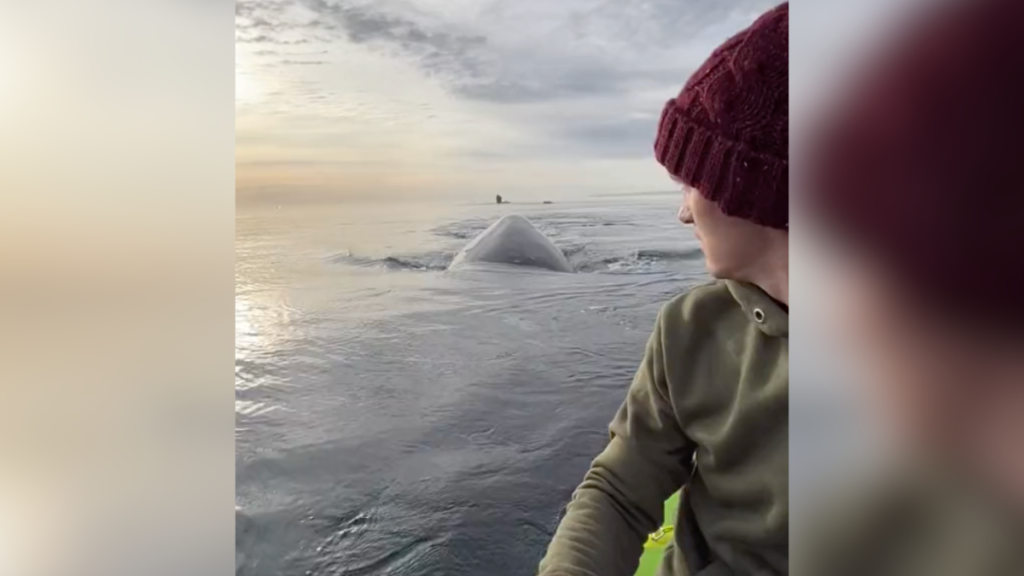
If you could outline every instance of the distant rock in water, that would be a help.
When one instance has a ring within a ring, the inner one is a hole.
[[[496,195],[496,203],[498,204],[502,204],[503,202],[502,197],[499,193],[499,195]]]
[[[551,201],[546,200],[541,203],[545,204],[553,204],[553,202]]]

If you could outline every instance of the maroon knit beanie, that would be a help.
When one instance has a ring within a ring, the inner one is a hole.
[[[814,143],[808,191],[811,204],[829,227],[884,263],[898,277],[945,313],[1024,329],[1024,310],[1019,303],[1024,291],[1024,145],[1024,40],[1020,29],[1024,18],[1024,3],[1019,0],[973,0],[932,8],[885,53],[881,65],[869,69],[830,124],[826,123]]]
[[[690,78],[677,98],[667,103],[662,114],[654,147],[656,158],[672,174],[718,205],[725,214],[777,229],[788,229],[788,3],[784,3],[761,16],[752,25],[723,43]]]

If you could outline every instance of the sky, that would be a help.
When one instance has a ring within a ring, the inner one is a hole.
[[[239,0],[236,4],[236,187],[239,201],[345,199],[492,198],[497,192],[511,198],[556,199],[569,195],[670,190],[673,185],[652,157],[651,147],[660,110],[715,47],[773,5],[775,0],[304,0]]]

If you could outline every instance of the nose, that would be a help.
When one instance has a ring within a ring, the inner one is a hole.
[[[693,212],[691,208],[692,204],[691,200],[693,191],[690,187],[684,185],[682,202],[678,214],[678,218],[681,223],[688,225],[694,224]]]
[[[678,218],[681,223],[689,225],[694,222],[691,210],[688,203],[685,199],[679,210],[678,214]]]

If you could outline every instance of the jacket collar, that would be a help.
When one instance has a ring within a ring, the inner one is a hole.
[[[753,284],[738,281],[729,280],[725,282],[731,294],[740,305],[752,323],[756,324],[766,335],[788,338],[788,312],[762,290]]]

